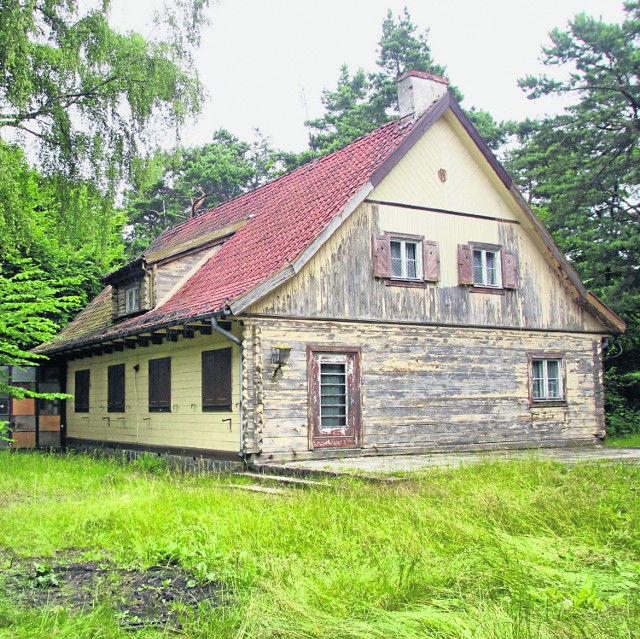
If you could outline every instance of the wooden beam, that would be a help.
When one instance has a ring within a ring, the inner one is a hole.
[[[124,343],[122,342],[115,342],[113,343],[114,351],[119,352],[125,351],[124,350]]]
[[[149,346],[150,342],[150,338],[146,336],[138,336],[137,339],[137,345],[142,347],[146,347]]]
[[[152,333],[150,337],[151,341],[151,343],[157,345],[162,344],[164,337],[164,335],[160,333]]]

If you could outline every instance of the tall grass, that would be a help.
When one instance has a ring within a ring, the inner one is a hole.
[[[457,637],[481,638],[640,637],[640,467],[611,464],[566,466],[551,462],[527,461],[491,463],[425,471],[398,485],[372,485],[353,479],[335,480],[329,488],[273,496],[228,490],[229,476],[185,476],[168,473],[148,474],[115,462],[85,458],[1,453],[0,458],[0,552],[40,557],[78,548],[89,558],[111,558],[122,566],[146,566],[177,561],[200,577],[222,579],[227,585],[226,604],[188,622],[183,637],[312,638],[322,639]],[[103,608],[83,616],[49,611],[19,612],[6,601],[0,604],[0,637],[74,636],[70,629],[80,622],[94,629],[92,637],[120,637],[122,632]]]

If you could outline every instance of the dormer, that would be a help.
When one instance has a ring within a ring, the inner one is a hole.
[[[145,259],[138,258],[128,264],[113,272],[103,277],[103,282],[112,287],[112,318],[114,322],[122,321],[153,309],[153,286],[150,272],[146,268]]]

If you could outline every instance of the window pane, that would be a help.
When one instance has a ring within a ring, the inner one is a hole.
[[[498,282],[497,271],[497,254],[490,251],[485,251],[486,265],[486,284],[490,286],[497,286]]]
[[[392,275],[396,277],[403,277],[402,264],[402,247],[400,242],[395,241],[391,241],[391,259]]]
[[[405,245],[406,254],[407,270],[406,268],[407,277],[415,279],[417,276],[417,255],[416,244],[408,241]]]
[[[474,283],[479,284],[483,284],[484,282],[482,251],[474,250],[473,253],[474,282]]]
[[[347,422],[346,413],[346,365],[342,363],[331,364],[323,362],[320,366],[320,418],[321,427],[345,427]]]
[[[544,399],[543,381],[542,379],[535,379],[534,377],[533,384],[533,395],[534,399]]]

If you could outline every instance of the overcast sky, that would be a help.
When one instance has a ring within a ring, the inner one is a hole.
[[[211,24],[204,30],[202,46],[197,55],[197,68],[209,96],[202,115],[183,135],[184,144],[205,144],[216,129],[224,127],[244,140],[251,140],[256,127],[272,140],[273,145],[284,150],[299,151],[306,147],[308,134],[303,122],[322,114],[321,95],[323,88],[335,88],[341,64],[345,63],[352,69],[374,70],[382,22],[389,8],[397,17],[406,5],[419,30],[430,29],[428,39],[434,60],[447,67],[447,78],[465,94],[464,106],[486,109],[498,120],[524,118],[559,109],[555,101],[529,101],[517,85],[517,78],[543,71],[540,59],[542,45],[548,43],[548,33],[555,27],[562,27],[580,11],[612,23],[623,20],[622,0],[457,0],[218,0],[209,11]],[[145,34],[144,16],[159,0],[115,0],[114,18]]]

